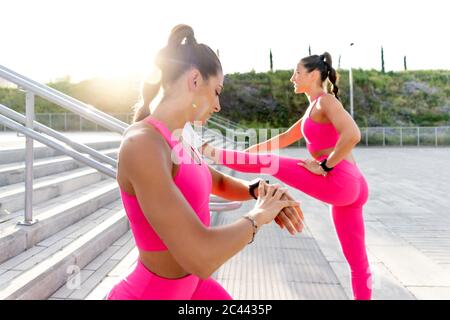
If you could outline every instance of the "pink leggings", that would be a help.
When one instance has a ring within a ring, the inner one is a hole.
[[[368,201],[368,184],[357,166],[345,160],[341,161],[326,177],[314,174],[297,164],[305,160],[278,156],[274,154],[256,154],[230,150],[219,149],[219,163],[240,172],[269,174],[312,197],[324,202],[330,204],[331,211],[336,231],[345,257],[350,266],[352,287],[354,298],[360,300],[367,300],[371,298],[372,284],[371,273],[365,246],[365,234],[363,216],[363,205]],[[319,161],[327,157],[323,156],[318,159]]]
[[[112,289],[107,296],[106,300],[232,300],[232,298],[225,289],[212,278],[203,280],[192,274],[182,278],[176,279],[169,279],[160,277],[148,270],[142,262],[138,259],[135,269],[116,285]]]

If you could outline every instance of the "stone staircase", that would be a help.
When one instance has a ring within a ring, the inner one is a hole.
[[[72,273],[76,273],[121,238],[129,229],[128,221],[122,207],[116,181],[63,155],[52,149],[43,146],[36,147],[34,152],[33,217],[39,221],[31,226],[17,225],[24,218],[24,157],[26,151],[22,148],[0,150],[0,299],[46,299],[64,284]],[[87,145],[115,158],[121,140],[88,143]]]
[[[34,147],[33,216],[38,222],[30,226],[19,225],[18,222],[23,221],[25,189],[24,178],[25,162],[25,148],[9,148],[0,150],[0,300],[9,299],[102,299],[113,285],[136,261],[137,251],[121,201],[118,186],[116,181],[50,148],[43,146]],[[120,137],[111,141],[92,142],[87,145],[110,157],[116,158],[120,141]],[[205,134],[204,138],[209,139],[213,135]],[[221,145],[218,140],[214,145]]]

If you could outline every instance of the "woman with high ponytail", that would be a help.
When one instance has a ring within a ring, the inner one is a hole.
[[[140,101],[135,107],[135,113],[133,118],[133,122],[137,122],[142,120],[150,115],[150,103],[158,93],[160,89],[160,82],[152,83],[145,81],[141,85],[141,96]]]
[[[203,147],[203,152],[217,162],[238,171],[254,173],[267,172],[267,168],[279,168],[270,175],[310,196],[329,204],[336,231],[344,254],[350,267],[353,293],[355,299],[371,299],[371,273],[366,251],[363,208],[368,199],[368,186],[352,155],[352,150],[361,139],[359,128],[339,101],[336,70],[333,68],[331,55],[325,51],[322,55],[311,55],[300,60],[291,79],[296,94],[305,94],[311,102],[304,115],[291,126],[287,131],[264,142],[254,145],[242,152],[214,148],[208,145]],[[307,148],[313,159],[298,159],[281,157],[275,154],[253,154],[261,150],[268,151],[285,147],[305,137]],[[238,164],[235,159],[241,160]]]
[[[117,179],[122,200],[139,253],[139,257],[133,270],[109,292],[107,299],[133,300],[150,299],[231,299],[230,295],[211,276],[219,267],[255,239],[255,231],[274,220],[291,232],[301,231],[301,213],[298,202],[294,201],[285,188],[263,182],[252,183],[223,174],[208,166],[195,149],[184,142],[180,134],[186,123],[205,122],[215,112],[220,111],[219,97],[223,88],[224,78],[220,61],[215,53],[205,44],[197,43],[193,29],[186,25],[179,25],[172,29],[166,46],[160,50],[155,59],[153,72],[142,84],[140,101],[136,106],[134,122],[124,133],[118,156]],[[210,228],[209,198],[211,193],[226,199],[242,201],[259,197],[255,207],[243,217],[230,224]],[[162,98],[150,114],[150,104],[162,89]]]

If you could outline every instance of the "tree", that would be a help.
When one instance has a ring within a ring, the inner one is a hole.
[[[340,69],[341,59],[341,55],[339,55],[338,62],[338,69]]]
[[[308,50],[310,56],[311,54],[311,46],[309,44]]]
[[[404,70],[407,71],[407,61],[406,63],[407,59],[406,61],[406,56],[404,56]]]
[[[384,54],[384,50],[382,45],[381,47],[381,61],[382,67],[381,72],[384,73],[385,73],[385,69]]]
[[[273,72],[273,57],[271,49],[270,50],[270,71]]]

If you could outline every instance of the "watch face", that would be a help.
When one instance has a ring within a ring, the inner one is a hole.
[[[256,199],[257,199],[257,198],[254,193],[254,190],[259,186],[259,182],[262,180],[258,178],[256,179],[254,179],[250,182],[249,187],[249,192],[252,197]]]

